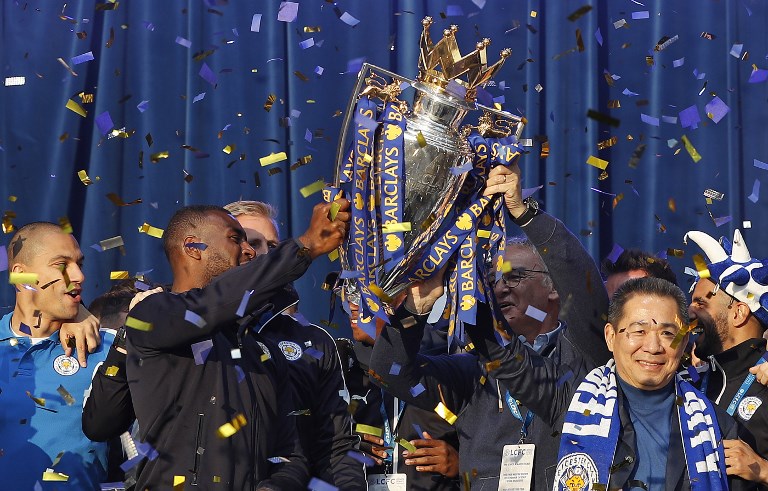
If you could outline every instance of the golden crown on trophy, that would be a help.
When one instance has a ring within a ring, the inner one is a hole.
[[[434,45],[428,30],[433,22],[432,17],[425,17],[422,21],[423,29],[420,41],[419,68],[418,81],[427,84],[439,87],[444,89],[452,79],[466,89],[465,101],[474,102],[477,94],[477,87],[484,86],[499,70],[507,57],[511,56],[511,49],[505,48],[500,53],[501,59],[488,68],[486,49],[490,44],[490,39],[485,38],[476,44],[476,49],[468,55],[462,57],[455,36],[459,26],[453,25],[443,31],[443,38]],[[439,64],[441,71],[435,70]],[[458,78],[467,75],[466,79]]]

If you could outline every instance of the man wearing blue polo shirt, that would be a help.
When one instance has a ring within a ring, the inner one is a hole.
[[[89,391],[93,372],[105,358],[114,336],[102,331],[100,347],[90,355],[88,368],[83,367],[76,357],[64,355],[59,338],[59,331],[63,323],[73,320],[78,313],[82,284],[85,278],[82,272],[83,255],[75,238],[53,223],[36,222],[22,227],[13,237],[8,247],[9,281],[17,286],[15,309],[0,319],[0,473],[4,489],[27,490],[99,489],[99,484],[106,476],[106,444],[92,442],[85,437],[81,428],[82,407]]]

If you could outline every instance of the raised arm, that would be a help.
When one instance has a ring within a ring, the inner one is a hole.
[[[559,219],[541,211],[531,217],[527,205],[523,203],[520,181],[520,167],[516,164],[509,167],[498,166],[490,172],[485,195],[503,193],[505,204],[512,217],[529,239],[537,248],[550,273],[561,302],[560,318],[569,326],[566,333],[573,343],[597,365],[604,364],[610,357],[604,338],[603,332],[609,301],[598,267],[576,236],[571,233]]]

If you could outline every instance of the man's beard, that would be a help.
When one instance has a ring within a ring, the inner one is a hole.
[[[205,284],[210,283],[212,279],[235,266],[222,254],[219,252],[213,251],[205,265]]]
[[[713,319],[707,312],[697,316],[698,322],[698,326],[702,328],[704,335],[699,337],[696,342],[696,346],[694,352],[698,358],[703,359],[711,355],[717,355],[723,351],[723,339],[727,334],[727,323],[726,314],[719,314],[717,319]]]

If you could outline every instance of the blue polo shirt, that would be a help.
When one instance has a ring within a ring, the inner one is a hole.
[[[92,376],[104,360],[114,339],[114,333],[101,330],[102,343],[96,352],[89,354],[87,368],[81,367],[75,357],[65,357],[57,332],[34,345],[28,337],[16,336],[10,328],[11,312],[0,319],[0,475],[3,489],[25,490],[42,489],[98,490],[106,477],[106,443],[91,442],[82,432],[82,412],[85,398],[90,389]],[[55,472],[69,476],[67,482],[43,481],[43,474],[49,467]]]

